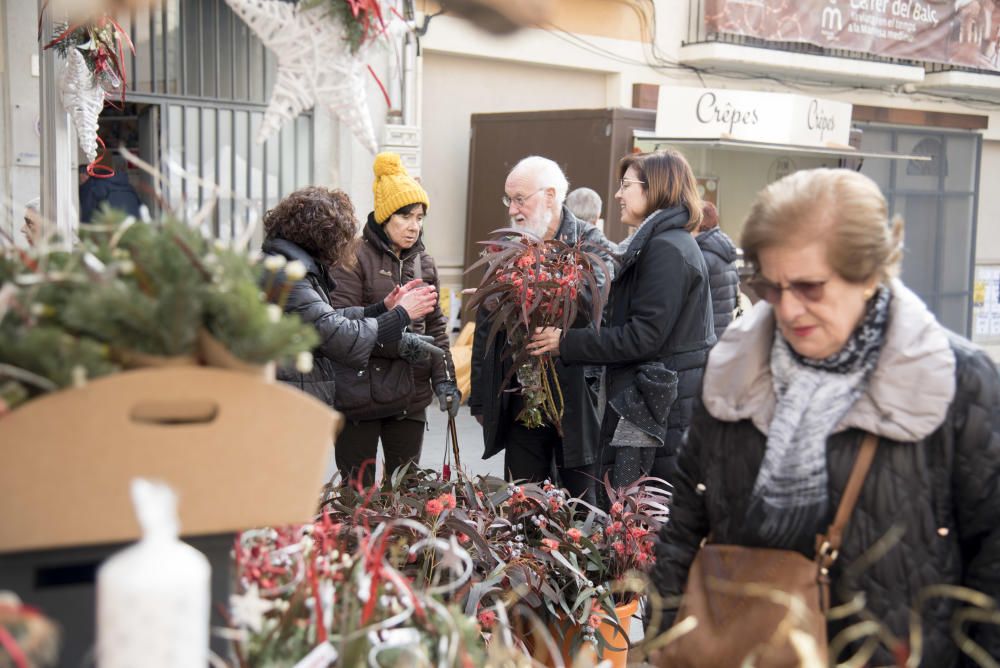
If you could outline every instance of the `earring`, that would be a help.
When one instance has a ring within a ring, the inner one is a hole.
[[[864,299],[867,300],[871,298],[875,293],[875,288],[867,288],[863,293]]]

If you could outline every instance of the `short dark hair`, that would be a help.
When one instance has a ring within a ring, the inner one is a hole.
[[[420,207],[425,216],[427,212],[426,208],[422,202],[415,202],[402,207],[390,214],[390,219],[392,215],[402,215],[404,216],[410,214],[416,207]]]
[[[263,223],[266,239],[279,238],[284,239],[297,245],[328,268],[353,262],[355,251],[358,225],[353,204],[346,193],[338,189],[309,186],[295,191],[283,199],[265,214]]]
[[[661,152],[630,154],[622,158],[618,167],[618,178],[622,179],[629,168],[633,168],[642,182],[641,186],[647,193],[647,211],[643,212],[645,217],[657,210],[680,206],[686,207],[689,213],[689,221],[685,228],[689,232],[698,228],[702,218],[702,202],[697,190],[697,182],[688,163],[682,154],[670,148]]]

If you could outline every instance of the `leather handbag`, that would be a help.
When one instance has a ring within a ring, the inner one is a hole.
[[[670,634],[676,637],[661,650],[658,665],[662,668],[737,668],[749,658],[756,668],[789,668],[804,665],[827,665],[826,612],[829,606],[829,570],[837,558],[846,525],[854,508],[877,448],[878,437],[867,433],[858,453],[834,519],[826,533],[817,537],[816,557],[811,560],[796,551],[706,543],[700,549],[690,568],[686,589]]]

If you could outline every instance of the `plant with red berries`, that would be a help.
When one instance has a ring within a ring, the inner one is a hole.
[[[484,277],[468,305],[473,309],[487,308],[492,314],[487,346],[491,346],[498,333],[505,330],[508,341],[504,355],[511,360],[511,370],[503,380],[502,389],[507,389],[516,375],[525,405],[517,419],[528,428],[550,423],[561,433],[563,398],[555,372],[555,363],[550,356],[533,356],[524,348],[537,328],[555,327],[564,331],[579,323],[578,318],[599,328],[608,290],[607,281],[601,286],[598,275],[609,276],[608,267],[594,246],[579,243],[571,245],[557,239],[546,240],[523,230],[506,228],[493,232],[494,238],[481,243],[487,247],[484,256],[466,271],[473,272],[485,266]]]
[[[663,480],[646,476],[639,479],[626,488],[616,490],[605,480],[605,489],[610,501],[610,509],[602,533],[594,536],[595,547],[602,557],[598,577],[606,581],[616,581],[631,572],[647,573],[652,567],[655,560],[653,545],[657,532],[668,520],[670,495]]]

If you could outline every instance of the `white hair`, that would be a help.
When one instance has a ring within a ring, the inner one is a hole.
[[[525,172],[533,178],[536,188],[554,188],[556,203],[560,206],[564,203],[569,187],[569,183],[564,173],[557,163],[547,158],[540,156],[531,156],[521,159],[510,172],[512,174],[516,172]]]
[[[590,223],[596,223],[601,213],[602,205],[602,201],[598,193],[589,188],[583,187],[574,190],[566,197],[566,206],[576,217],[582,221]]]
[[[26,203],[25,208],[34,212],[39,213],[41,212],[41,202],[40,197],[37,197]]]

